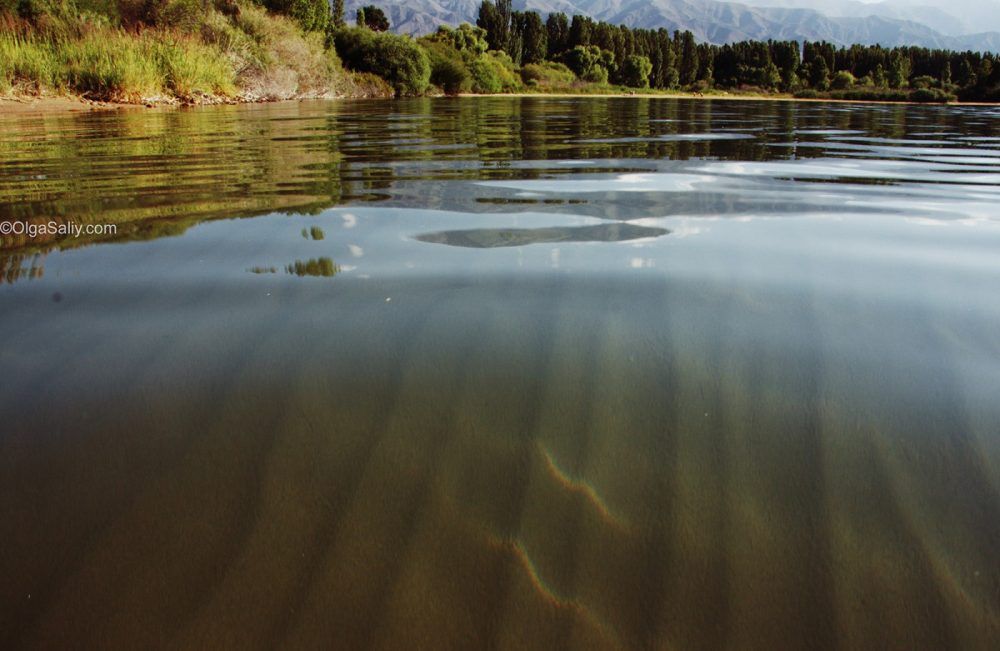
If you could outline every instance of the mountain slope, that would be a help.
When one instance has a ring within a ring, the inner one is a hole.
[[[913,5],[911,0],[885,0],[881,2],[868,3],[857,0],[739,0],[744,4],[754,7],[771,7],[791,9],[813,9],[828,17],[848,17],[861,18],[871,16],[917,22],[943,34],[953,36],[973,33],[973,29],[955,13],[930,4],[933,0],[919,0],[928,4]]]
[[[701,41],[724,43],[750,39],[825,40],[841,45],[878,43],[886,46],[915,45],[936,48],[987,50],[1000,50],[1000,32],[958,36],[948,36],[920,23],[881,16],[826,16],[814,10],[795,7],[751,7],[744,4],[709,0],[514,0],[515,9],[533,9],[545,14],[558,10],[568,15],[581,14],[614,24],[624,24],[629,26],[689,30]],[[432,32],[441,24],[475,23],[480,0],[382,0],[375,2],[387,12],[394,30],[414,34]],[[348,0],[347,15],[349,19],[360,5],[371,4],[370,0]]]
[[[858,0],[739,0],[744,4],[756,7],[812,8],[827,16],[838,17],[858,17],[875,16],[919,22],[946,35],[958,36],[990,31],[1000,31],[1000,0],[882,0],[878,2],[862,2]]]

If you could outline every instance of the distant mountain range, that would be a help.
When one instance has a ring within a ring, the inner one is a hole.
[[[1000,0],[883,0],[876,2],[862,2],[858,0],[740,0],[743,4],[759,7],[810,8],[832,17],[862,17],[873,16],[918,22],[946,35],[959,36],[1000,30]]]
[[[715,0],[514,0],[514,8],[537,10],[544,15],[557,11],[571,15],[580,14],[611,23],[636,27],[690,30],[698,40],[720,44],[745,40],[824,40],[841,45],[878,43],[887,46],[910,45],[957,50],[1000,51],[1000,32],[964,33],[969,27],[949,12],[935,6],[913,7],[896,0],[871,4],[848,0],[745,0],[760,6]],[[441,24],[475,23],[481,0],[348,0],[346,14],[350,21],[357,7],[373,3],[385,10],[394,31],[413,34],[431,33]],[[993,5],[992,0],[975,0],[979,6],[995,6],[1000,24],[1000,3]],[[805,7],[806,4],[820,6],[829,14]],[[992,12],[986,12],[983,21],[991,23]],[[958,6],[971,0],[952,0]],[[933,28],[919,20],[935,24]],[[929,2],[942,2],[946,0],[925,0]]]

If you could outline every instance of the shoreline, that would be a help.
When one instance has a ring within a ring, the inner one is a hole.
[[[121,102],[90,99],[80,95],[22,95],[0,96],[0,115],[72,113],[99,111],[170,109],[210,106],[260,104],[314,100],[353,99],[346,96],[305,94],[300,96],[274,99],[266,98],[203,96],[200,101],[189,101],[171,97],[148,98],[140,102]]]
[[[597,93],[582,93],[560,92],[556,93],[534,92],[519,92],[515,93],[496,93],[492,94],[462,93],[456,97],[544,97],[567,98],[607,97],[620,98],[644,98],[694,100],[753,101],[820,103],[900,105],[947,106],[976,106],[999,107],[1000,102],[925,102],[859,99],[821,98],[801,98],[788,94],[763,95],[759,94],[748,94],[744,95],[731,93],[727,94],[678,92],[643,92],[631,93],[619,92]]]
[[[36,114],[73,113],[100,111],[123,110],[149,108],[144,104],[134,104],[89,100],[80,96],[45,96],[41,97],[29,96],[12,96],[10,97],[0,97],[0,115]]]
[[[202,102],[183,102],[173,98],[152,100],[136,103],[93,100],[77,95],[44,96],[14,95],[0,97],[0,116],[32,114],[58,114],[100,111],[201,107],[206,106],[252,104],[322,100],[389,99],[330,95],[326,96],[307,96],[278,99],[207,98]],[[462,93],[451,97],[466,98],[487,97],[528,98],[643,98],[689,100],[752,101],[854,104],[956,106],[974,106],[995,107],[1000,106],[1000,102],[966,102],[926,103],[905,101],[798,98],[787,94],[775,95],[707,94],[676,92],[642,92],[638,93],[616,92],[584,93],[560,92],[519,92],[490,94]],[[429,95],[433,98],[449,96],[443,95]]]

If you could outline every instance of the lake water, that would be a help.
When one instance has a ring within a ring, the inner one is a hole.
[[[471,98],[309,103],[70,115],[0,116],[0,222],[119,225],[116,236],[4,235],[0,242],[0,649],[861,649],[996,649],[1000,622],[1000,108],[636,99]]]

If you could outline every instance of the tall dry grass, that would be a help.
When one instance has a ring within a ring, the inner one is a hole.
[[[189,0],[177,0],[160,8],[156,27],[146,26],[135,2],[119,0],[114,13],[90,12],[45,14],[29,20],[0,12],[0,93],[35,94],[74,93],[97,99],[130,102],[139,102],[166,96],[189,99],[205,96],[226,97],[245,96],[263,99],[332,94],[344,87],[347,78],[334,51],[325,49],[321,34],[303,32],[293,20],[270,14],[250,1],[239,5],[239,10],[224,14],[214,9],[188,11]]]

